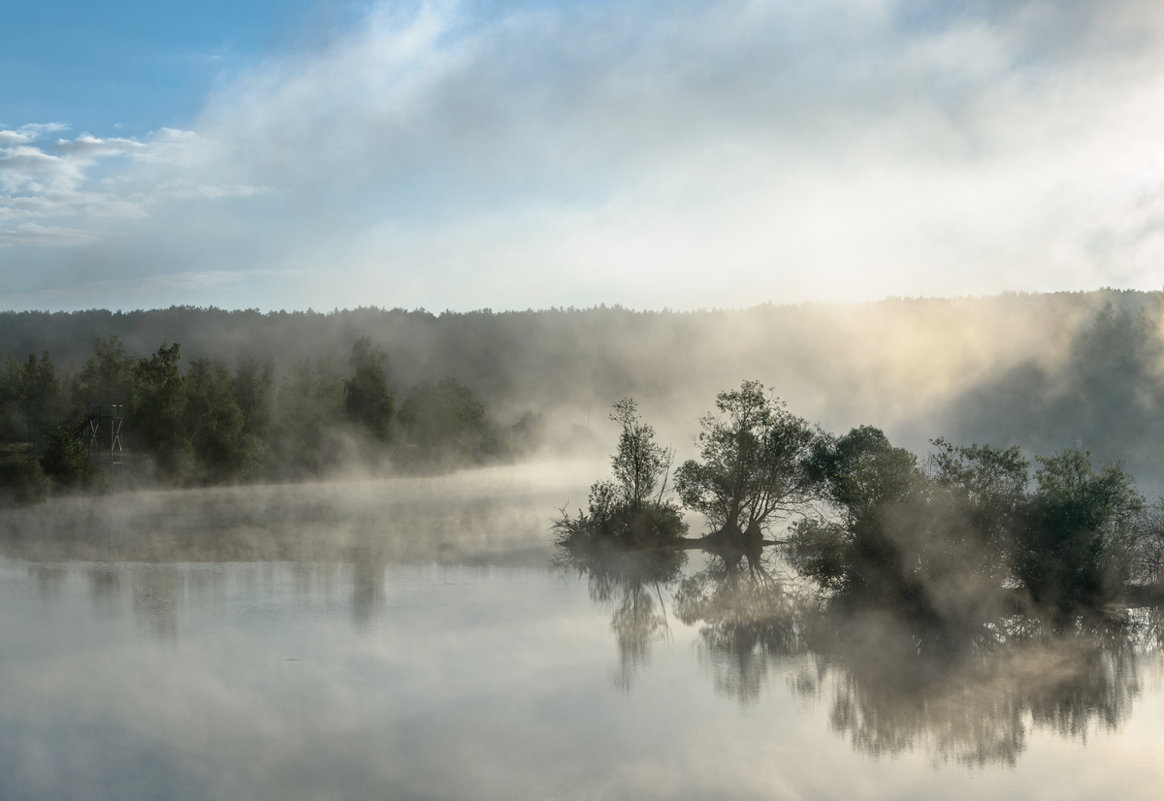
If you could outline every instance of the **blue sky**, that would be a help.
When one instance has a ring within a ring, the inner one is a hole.
[[[516,308],[616,303],[645,308],[691,308],[827,300],[1117,287],[1159,289],[1164,252],[1164,11],[1155,0],[935,3],[918,0],[823,0],[810,4],[724,0],[718,3],[368,2],[24,3],[0,4],[0,309],[140,308],[185,304],[272,309],[371,306],[443,309]]]

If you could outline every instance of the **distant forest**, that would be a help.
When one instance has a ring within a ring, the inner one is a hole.
[[[681,458],[690,454],[692,426],[718,391],[752,377],[774,389],[796,413],[833,431],[874,424],[908,448],[922,449],[931,438],[1019,447],[1032,454],[1083,447],[1104,463],[1121,461],[1149,488],[1164,485],[1164,293],[1104,290],[1090,293],[1012,294],[984,298],[896,299],[859,305],[763,305],[743,310],[637,312],[619,307],[435,314],[420,310],[366,308],[328,313],[235,311],[186,307],[134,312],[0,312],[0,441],[8,464],[37,448],[40,454],[91,404],[125,404],[125,448],[135,454],[150,453],[158,475],[181,483],[317,475],[349,460],[384,456],[397,467],[440,469],[455,464],[521,457],[539,445],[561,450],[605,440],[606,410],[619,397],[634,396]]]

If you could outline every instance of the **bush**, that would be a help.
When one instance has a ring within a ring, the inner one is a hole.
[[[17,505],[29,505],[42,502],[49,496],[50,482],[39,462],[25,459],[9,459],[0,462],[0,505],[8,506]]]

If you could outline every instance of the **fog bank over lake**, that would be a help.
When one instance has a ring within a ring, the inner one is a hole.
[[[709,558],[693,553],[681,567],[682,583],[637,582],[629,573],[597,593],[592,574],[556,566],[548,527],[561,505],[579,503],[603,462],[474,470],[438,479],[359,479],[336,483],[117,494],[4,512],[0,554],[0,615],[6,635],[0,666],[0,796],[32,799],[433,798],[948,798],[1019,797],[1093,798],[1097,792],[1129,799],[1154,799],[1164,775],[1164,677],[1158,621],[1145,611],[1111,632],[1081,630],[1065,637],[1013,634],[1013,647],[990,648],[956,660],[921,661],[889,623],[873,617],[827,628],[793,579],[773,563],[774,584],[731,583]]]

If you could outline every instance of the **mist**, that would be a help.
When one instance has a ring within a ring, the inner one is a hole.
[[[460,314],[397,310],[273,313],[185,308],[146,312],[0,313],[1,357],[18,360],[47,351],[63,373],[85,364],[95,339],[117,336],[131,358],[147,356],[164,343],[181,343],[183,366],[197,359],[218,359],[231,368],[243,357],[269,362],[280,377],[297,364],[329,361],[342,377],[354,343],[364,336],[382,353],[387,386],[398,402],[417,382],[452,378],[468,387],[499,423],[512,424],[527,410],[545,416],[547,440],[561,444],[600,433],[607,407],[620,397],[635,397],[664,439],[685,456],[698,419],[709,409],[716,393],[747,378],[760,380],[786,400],[794,412],[834,432],[865,423],[883,428],[894,441],[917,451],[938,435],[963,443],[1018,444],[1031,451],[1047,452],[1080,444],[1106,461],[1123,460],[1152,482],[1162,367],[1160,293],[1102,292],[950,299],[902,299],[851,305],[760,306],[737,311],[647,312],[610,308]],[[1121,347],[1118,364],[1109,356]]]
[[[15,700],[0,718],[10,742],[0,794],[48,798],[100,786],[97,797],[147,797],[179,786],[178,798],[307,797],[326,788],[353,796],[388,788],[398,797],[682,797],[889,792],[978,796],[994,787],[1037,794],[1046,761],[1087,788],[1116,769],[1125,798],[1153,798],[1158,743],[1162,642],[1157,595],[1163,527],[1152,529],[1157,552],[1137,554],[1136,593],[1103,589],[1094,608],[1037,573],[1039,539],[1021,540],[1049,494],[1035,460],[1066,449],[1091,450],[1089,482],[1127,475],[1149,514],[1160,479],[1161,311],[1159,293],[1100,292],[677,312],[605,308],[462,314],[373,309],[268,314],[185,308],[141,313],[0,314],[8,377],[53,374],[63,407],[99,386],[94,358],[116,336],[132,397],[175,342],[168,375],[181,377],[186,407],[170,429],[188,435],[173,473],[142,436],[143,416],[124,415],[125,459],[91,487],[56,485],[41,502],[1,508],[0,573],[9,646],[0,668]],[[883,432],[868,479],[893,491],[864,505],[819,482],[749,539],[750,526],[678,505],[719,393],[749,384],[759,382],[812,437],[804,456],[827,467],[855,432]],[[624,441],[610,404],[633,397],[639,434],[657,442],[666,479],[649,490],[650,501],[674,505],[681,530],[670,543],[600,541],[567,548],[554,521],[587,521],[596,487],[614,471]],[[456,398],[504,448],[446,450],[422,428],[416,407]],[[265,444],[252,473],[214,473],[199,442],[211,420],[230,420]],[[1029,470],[1013,497],[960,477],[988,451],[960,450],[978,442],[1027,461]],[[27,433],[29,407],[9,393],[8,432]],[[4,452],[10,465],[42,457],[22,438]],[[518,448],[500,434],[536,417]],[[347,400],[392,398],[392,415]],[[854,538],[851,550],[818,550],[833,535]],[[267,382],[264,405],[240,390]],[[242,416],[212,414],[234,400]],[[1104,542],[1119,543],[1117,519]]]

